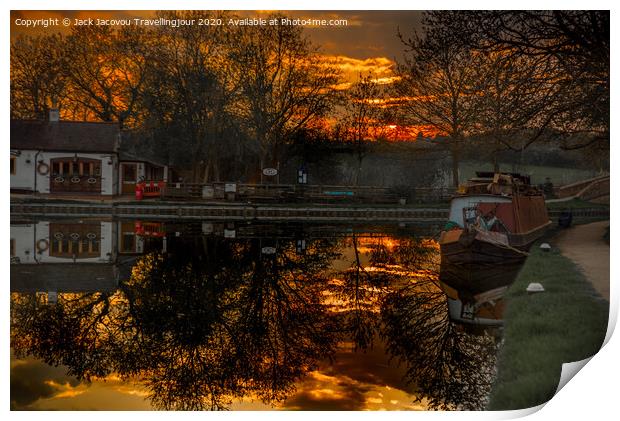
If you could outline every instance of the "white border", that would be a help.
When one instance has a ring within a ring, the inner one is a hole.
[[[473,2],[453,1],[416,2],[387,0],[379,1],[360,0],[356,1],[326,0],[316,0],[310,3],[312,8],[307,3],[278,0],[252,1],[234,0],[220,2],[189,0],[163,1],[159,0],[108,0],[104,3],[67,0],[52,2],[7,0],[3,2],[5,22],[9,23],[9,10],[45,10],[147,10],[170,9],[283,10],[407,10],[450,9],[611,9],[612,45],[616,45],[615,14],[615,4],[610,1],[575,1],[523,0],[519,2],[477,1]],[[618,365],[618,336],[613,334],[607,344],[547,405],[529,418],[539,420],[560,418],[565,420],[608,419],[616,412]],[[356,420],[386,416],[378,413],[325,413],[303,412],[288,413],[270,412],[265,414],[240,412],[221,414],[154,413],[150,412],[128,415],[134,417],[185,417],[196,416],[246,418],[269,419],[292,416],[302,420],[328,416]],[[9,104],[9,53],[10,25],[6,24],[2,32],[3,40],[1,47],[4,59],[2,93],[2,122],[4,143],[8,150]],[[411,417],[428,419],[438,417],[455,417],[459,419],[500,419],[521,417],[531,410],[508,412],[484,413],[389,413],[388,417],[411,420]],[[3,330],[0,334],[3,342],[2,359],[4,369],[2,395],[3,408],[8,412],[9,406],[9,319],[8,304],[5,304],[1,317]],[[40,414],[46,418],[58,419],[70,417],[108,418],[111,414],[105,412],[79,413]],[[612,280],[611,291],[611,320],[617,320],[618,291]],[[613,71],[616,66],[615,53],[612,53],[612,105],[618,97]],[[619,186],[612,183],[611,213],[616,209]],[[2,205],[6,233],[9,228],[9,203],[6,199]],[[7,240],[0,243],[0,256],[8,256]],[[27,413],[9,413],[16,419],[31,417],[37,414]],[[9,192],[9,177],[0,177],[4,192]],[[618,242],[618,229],[614,226],[611,231],[612,243]],[[617,264],[611,258],[611,280],[615,278]],[[8,303],[9,281],[5,278],[5,293],[3,302]],[[617,146],[612,142],[611,161],[617,157]],[[9,174],[6,162],[1,160],[2,174]],[[2,263],[8,266],[8,257]]]

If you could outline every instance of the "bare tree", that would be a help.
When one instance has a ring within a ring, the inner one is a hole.
[[[610,34],[609,11],[590,11],[524,11],[462,12],[459,28],[470,34],[470,38],[478,48],[498,50],[511,50],[511,57],[534,57],[557,63],[556,82],[561,89],[561,99],[548,106],[548,111],[552,116],[552,127],[561,134],[565,149],[577,149],[596,143],[609,144],[610,81],[609,76]]]
[[[305,127],[314,119],[323,116],[331,109],[336,93],[334,86],[337,82],[338,76],[334,68],[327,63],[322,62],[317,50],[303,34],[301,27],[282,25],[265,26],[244,28],[238,48],[232,57],[237,67],[237,74],[241,82],[243,96],[238,105],[238,111],[244,122],[248,133],[256,142],[257,150],[261,165],[277,165],[282,146],[287,143],[296,132]],[[271,15],[267,19],[279,19],[281,15]]]
[[[549,110],[559,99],[561,90],[555,79],[556,71],[555,62],[539,57],[522,56],[516,57],[506,51],[480,52],[482,59],[478,68],[478,94],[476,98],[478,113],[476,117],[476,133],[490,141],[491,154],[495,172],[499,170],[498,153],[503,150],[522,151],[531,144],[540,139],[547,133],[554,116]]]
[[[174,28],[164,27],[156,29],[152,35],[153,42],[150,48],[152,59],[146,78],[145,93],[141,103],[145,121],[144,128],[162,139],[161,146],[169,149],[171,154],[183,161],[190,161],[193,181],[207,181],[212,172],[215,179],[220,179],[219,165],[225,151],[236,146],[225,137],[226,131],[233,124],[231,110],[233,102],[238,94],[238,83],[228,61],[229,49],[234,42],[232,35],[224,25]],[[163,12],[159,16],[166,18],[207,19],[216,16],[209,12]],[[185,153],[175,154],[181,149],[185,149]]]
[[[138,27],[124,28],[118,32],[106,26],[93,26],[74,29],[67,39],[63,49],[67,58],[64,76],[68,82],[70,99],[76,109],[83,114],[84,120],[118,121],[122,129],[134,116],[135,108],[142,87],[147,58],[144,48],[147,44],[147,35],[143,29]]]
[[[365,75],[359,74],[359,80],[350,87],[347,91],[344,106],[341,130],[343,136],[342,140],[353,143],[358,161],[354,184],[358,186],[363,159],[367,153],[366,146],[366,141],[375,140],[382,134],[382,121],[384,113],[378,103],[383,95],[382,89],[370,74]]]
[[[19,36],[11,45],[10,55],[11,69],[11,116],[15,118],[44,118],[48,110],[53,107],[62,108],[67,102],[66,97],[66,83],[62,70],[65,65],[66,61],[62,51],[62,44],[65,40],[59,35],[32,37]]]
[[[452,160],[452,182],[456,188],[459,183],[459,158],[465,136],[471,131],[477,109],[474,107],[477,78],[476,70],[479,58],[459,39],[457,34],[445,27],[437,24],[436,20],[438,12],[426,13],[424,20],[425,31],[422,37],[416,31],[411,39],[398,34],[405,47],[405,60],[396,67],[400,80],[395,85],[396,94],[402,98],[401,108],[406,124],[413,125],[426,125],[437,131],[440,136],[445,137],[445,142],[450,151]]]

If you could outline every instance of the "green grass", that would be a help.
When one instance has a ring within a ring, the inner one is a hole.
[[[508,292],[505,319],[504,343],[498,357],[498,373],[491,392],[488,410],[507,410],[529,408],[546,402],[552,398],[557,388],[560,378],[562,363],[577,361],[592,356],[600,349],[606,333],[608,318],[609,304],[599,296],[571,260],[564,257],[555,248],[548,252],[542,252],[536,244],[517,279]],[[539,282],[546,288],[544,293],[529,295],[524,291],[530,282]]]

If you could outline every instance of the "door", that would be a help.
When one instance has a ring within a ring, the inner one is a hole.
[[[133,163],[121,163],[121,194],[135,194],[135,187],[137,179],[137,164]]]

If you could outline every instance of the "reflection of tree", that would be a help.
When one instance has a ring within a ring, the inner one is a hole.
[[[70,299],[65,297],[53,306],[37,306],[34,298],[16,295],[12,299],[12,343],[17,355],[36,355],[51,364],[68,366],[71,374],[81,378],[102,377],[114,371],[125,378],[140,376],[149,389],[154,407],[169,409],[222,409],[227,407],[233,398],[250,394],[268,402],[280,401],[289,393],[294,382],[321,359],[330,355],[335,345],[334,328],[321,303],[320,274],[333,255],[330,244],[318,242],[310,246],[304,255],[296,255],[294,247],[287,244],[279,246],[277,255],[262,255],[259,240],[238,240],[227,242],[216,239],[198,239],[190,242],[176,241],[170,246],[174,252],[167,255],[151,254],[143,257],[133,269],[131,278],[120,286],[120,290],[112,296],[101,294],[80,294]]]
[[[437,268],[437,244],[431,240],[422,240],[409,237],[397,238],[382,237],[369,240],[352,235],[350,244],[353,254],[351,266],[346,270],[338,274],[340,283],[334,288],[338,298],[343,301],[347,310],[340,315],[342,325],[351,338],[356,348],[365,349],[372,346],[373,337],[382,328],[380,314],[381,302],[389,291],[399,288],[402,283],[413,277],[417,277]],[[363,262],[363,254],[367,255],[367,263]]]
[[[481,409],[490,383],[494,344],[492,338],[468,336],[449,321],[445,296],[437,286],[438,247],[434,241],[409,238],[366,238],[354,236],[345,242],[350,248],[350,266],[332,279],[326,278],[337,250],[333,241],[311,240],[303,253],[297,253],[293,242],[286,240],[228,240],[206,237],[192,239],[170,238],[168,254],[149,254],[139,259],[130,276],[115,293],[60,294],[57,305],[41,305],[35,297],[14,293],[11,302],[11,344],[17,356],[33,355],[50,364],[67,366],[70,374],[83,380],[115,373],[126,379],[139,378],[148,388],[153,406],[165,409],[226,409],[236,397],[250,396],[268,403],[280,402],[290,395],[296,382],[323,359],[332,356],[339,341],[349,337],[358,349],[366,350],[377,336],[384,338],[389,355],[407,366],[406,379],[418,388],[418,397],[425,398],[433,408]],[[334,299],[343,311],[331,311],[325,300]]]
[[[493,337],[469,335],[460,330],[449,319],[446,297],[435,283],[437,275],[429,273],[427,279],[419,279],[391,292],[383,302],[382,315],[384,326],[383,336],[386,340],[388,352],[395,358],[405,363],[407,367],[406,379],[417,387],[418,399],[427,398],[429,407],[437,409],[459,409],[478,410],[484,408],[486,397],[490,389],[492,371],[494,366],[495,344]]]
[[[334,335],[335,329],[332,318],[326,316],[321,294],[325,279],[322,274],[330,261],[324,258],[332,253],[323,251],[327,244],[318,242],[303,256],[296,255],[294,245],[290,243],[279,243],[277,255],[262,255],[257,242],[244,251],[243,258],[253,270],[246,273],[247,280],[239,291],[238,302],[243,311],[236,327],[236,335],[242,343],[242,352],[239,369],[244,371],[246,377],[255,379],[257,393],[264,401],[279,401],[285,398],[292,388],[292,379],[297,379],[312,368],[321,358],[335,351],[336,339]]]
[[[380,272],[376,272],[362,262],[362,253],[358,238],[354,233],[349,244],[353,253],[353,257],[350,267],[338,274],[339,279],[336,284],[332,284],[331,288],[337,298],[344,306],[344,311],[339,314],[340,324],[353,342],[356,349],[366,349],[372,346],[373,338],[378,327],[378,300],[383,289],[387,286],[384,274]]]
[[[450,321],[445,294],[437,287],[439,262],[438,244],[432,240],[409,238],[380,238],[365,243],[368,263],[364,264],[361,258],[362,249],[357,238],[353,237],[351,242],[354,258],[350,268],[339,275],[342,280],[339,298],[345,301],[348,311],[342,316],[343,324],[357,347],[363,349],[372,344],[372,339],[377,332],[385,340],[387,350],[392,357],[404,363],[407,368],[406,380],[417,388],[417,394],[420,400],[425,398],[431,408],[444,409],[482,409],[489,390],[494,359],[494,340],[487,336],[475,336],[466,334]]]
[[[111,321],[109,315],[111,296],[101,293],[91,293],[65,297],[61,304],[54,306],[42,306],[38,296],[18,296],[14,294],[11,301],[11,345],[18,358],[32,353],[50,365],[65,365],[69,368],[68,375],[87,380],[94,376],[103,376],[109,373],[107,355],[99,351],[109,345]]]
[[[151,400],[156,407],[168,409],[218,409],[226,407],[227,399],[243,393],[234,365],[232,322],[229,318],[233,304],[230,298],[238,286],[236,279],[236,263],[227,244],[208,244],[204,246],[198,242],[178,242],[173,245],[174,252],[167,255],[148,255],[134,267],[131,278],[122,288],[130,304],[129,313],[133,324],[124,332],[131,332],[129,356],[124,354],[126,347],[120,350],[118,373],[141,374],[151,392]]]

